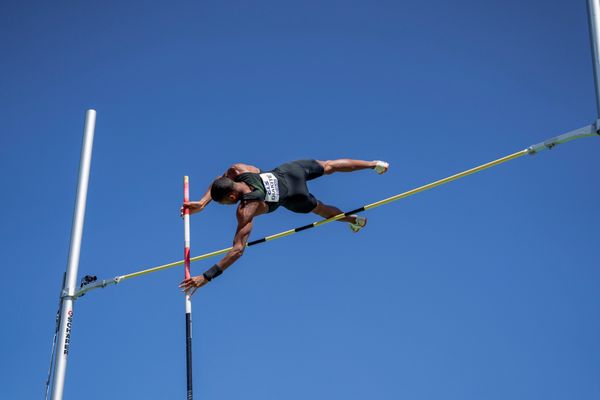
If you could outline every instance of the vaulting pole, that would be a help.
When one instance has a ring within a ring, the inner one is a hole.
[[[73,315],[73,305],[77,288],[76,286],[81,244],[84,221],[92,151],[96,114],[96,110],[87,110],[80,161],[78,183],[73,221],[72,226],[70,247],[67,268],[61,298],[60,314],[57,347],[52,385],[52,400],[61,400],[63,396],[64,385],[70,344]]]
[[[185,294],[185,311],[186,333],[186,359],[187,381],[187,400],[193,400],[192,373],[192,311],[191,296],[188,290]],[[190,225],[189,218],[190,216],[188,207],[184,207],[184,275],[185,279],[189,279],[191,275],[190,274]],[[189,180],[188,176],[184,176],[184,203],[189,202]]]
[[[600,57],[600,0],[588,0],[588,16],[589,20],[590,42],[591,46],[593,67],[595,87],[596,102],[598,118],[600,118]]]

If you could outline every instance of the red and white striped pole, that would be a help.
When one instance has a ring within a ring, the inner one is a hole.
[[[185,294],[185,310],[186,332],[186,358],[187,380],[187,400],[193,400],[192,379],[192,320],[191,313],[192,311],[191,296],[188,290]],[[189,279],[191,275],[190,274],[190,224],[189,219],[190,215],[188,207],[184,207],[184,269],[185,279]],[[184,203],[189,202],[189,177],[184,175]]]

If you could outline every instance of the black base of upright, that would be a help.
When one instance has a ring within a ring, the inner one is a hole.
[[[186,312],[186,356],[187,378],[187,400],[193,400],[192,377],[192,337],[191,314]]]

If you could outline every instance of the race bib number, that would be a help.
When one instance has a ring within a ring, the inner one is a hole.
[[[279,190],[278,179],[274,174],[270,173],[261,173],[260,176],[263,182],[266,192],[265,201],[270,202],[279,202]]]

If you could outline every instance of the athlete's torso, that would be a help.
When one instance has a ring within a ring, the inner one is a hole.
[[[268,207],[268,212],[271,212],[278,208],[280,204],[284,203],[288,194],[288,189],[286,180],[284,175],[275,170],[266,172],[256,173],[246,172],[239,175],[234,179],[237,182],[242,182],[248,185],[253,190],[243,195],[241,201],[264,201]]]

